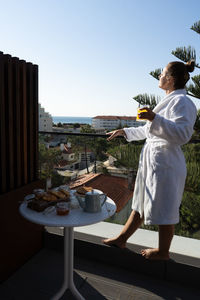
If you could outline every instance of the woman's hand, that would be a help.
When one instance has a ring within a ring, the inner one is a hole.
[[[116,130],[109,132],[107,132],[106,135],[110,135],[111,136],[107,138],[107,141],[109,141],[118,136],[125,136],[125,133],[123,129],[118,129],[120,130]]]
[[[154,119],[156,114],[150,109],[147,107],[143,107],[141,108],[147,111],[145,112],[143,112],[139,113],[139,119],[145,119],[150,121],[154,121],[152,120]]]

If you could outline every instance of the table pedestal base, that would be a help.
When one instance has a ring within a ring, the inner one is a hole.
[[[76,299],[81,300],[85,300],[85,298],[79,293],[74,284],[73,275],[74,254],[74,236],[73,227],[64,227],[64,279],[63,284],[61,288],[58,292],[52,299],[53,300],[59,300],[67,289],[69,289]]]

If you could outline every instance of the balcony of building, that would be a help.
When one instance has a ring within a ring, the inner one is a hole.
[[[199,243],[195,243],[196,241],[185,238],[181,241],[175,239],[172,251],[179,251],[181,246],[190,245],[190,251],[183,254],[183,248],[181,253],[172,252],[170,261],[166,262],[160,261],[154,262],[145,260],[139,253],[141,246],[137,245],[138,241],[145,246],[149,240],[148,246],[155,241],[155,236],[148,232],[139,231],[134,242],[130,241],[126,250],[122,250],[105,246],[101,242],[101,238],[105,237],[118,231],[118,225],[108,224],[103,222],[96,226],[88,226],[75,231],[75,238],[74,279],[75,285],[84,298],[88,300],[101,299],[123,300],[148,299],[169,299],[198,300],[200,295],[199,284],[200,267],[199,252]],[[0,284],[0,299],[5,300],[50,300],[61,286],[63,278],[63,243],[62,228],[45,228],[43,234],[43,244],[41,249],[31,257],[5,281]],[[60,299],[75,299],[69,290]],[[195,247],[199,257],[192,257],[195,252]],[[13,248],[12,255],[17,255]]]
[[[0,52],[0,73],[1,77],[0,86],[1,105],[0,114],[0,135],[1,139],[0,148],[0,234],[1,238],[0,257],[0,300],[39,300],[52,299],[52,297],[61,286],[63,278],[63,228],[57,227],[46,227],[31,223],[23,218],[19,212],[19,207],[25,196],[37,188],[46,188],[45,181],[38,176],[41,170],[39,163],[38,140],[38,80],[38,67]],[[172,243],[171,252],[171,259],[167,261],[147,261],[139,254],[142,247],[155,247],[157,243],[157,233],[144,229],[139,229],[135,235],[129,239],[126,250],[106,246],[101,243],[102,238],[114,236],[120,231],[122,225],[113,223],[117,219],[124,219],[129,208],[129,202],[134,185],[134,169],[123,175],[124,169],[114,165],[111,175],[101,172],[107,167],[102,164],[98,165],[97,154],[99,150],[97,140],[101,137],[105,142],[105,136],[87,134],[77,135],[69,133],[65,136],[77,138],[77,145],[83,147],[86,154],[88,146],[88,137],[93,141],[89,149],[96,154],[91,156],[90,166],[87,155],[83,155],[81,171],[72,163],[73,172],[79,172],[75,178],[69,177],[71,187],[84,184],[92,186],[108,193],[109,197],[115,201],[117,208],[116,216],[106,222],[101,222],[94,225],[75,228],[74,267],[74,277],[76,286],[85,299],[124,299],[200,299],[199,287],[200,267],[200,241],[192,238],[175,236]],[[68,290],[60,299],[74,299]],[[84,177],[86,171],[88,177],[92,174],[93,178],[88,178]],[[109,187],[115,185],[114,189]],[[53,167],[57,167],[53,162]]]
[[[167,261],[149,261],[140,256],[140,250],[147,247],[157,247],[157,232],[144,229],[139,229],[128,241],[127,248],[123,250],[102,244],[102,239],[117,235],[124,225],[117,224],[121,220],[128,217],[130,210],[130,202],[134,189],[134,181],[130,187],[127,171],[123,176],[116,171],[117,176],[107,174],[95,173],[94,160],[92,160],[92,171],[87,172],[87,168],[83,169],[80,175],[67,181],[71,189],[84,185],[99,189],[108,194],[115,202],[117,206],[117,213],[109,220],[92,225],[75,228],[74,269],[74,278],[76,286],[85,299],[121,299],[125,300],[132,299],[199,299],[200,295],[199,285],[200,267],[200,240],[178,236],[174,237],[171,248],[171,259]],[[25,220],[20,216],[16,206],[15,217],[20,225],[22,232],[17,234],[19,241],[15,240],[15,229],[11,227],[8,236],[13,246],[13,242],[25,244],[27,236],[22,235],[24,226],[31,228],[29,237],[27,241],[34,250],[32,254],[1,283],[0,290],[0,299],[5,300],[17,299],[22,300],[28,299],[49,300],[61,286],[63,277],[63,227],[42,227]],[[40,233],[40,245],[31,245],[31,234],[34,240],[33,228]],[[94,135],[66,134],[66,139],[74,136],[84,140],[88,143],[88,138],[95,139]],[[69,290],[60,299],[75,299]],[[40,182],[35,182],[31,189],[45,185],[44,180]],[[18,256],[13,247],[8,254]],[[45,133],[50,140],[55,134]],[[14,191],[13,198],[20,191]],[[56,133],[57,141],[60,134]],[[97,137],[105,139],[103,135]],[[91,167],[88,160],[88,167]]]

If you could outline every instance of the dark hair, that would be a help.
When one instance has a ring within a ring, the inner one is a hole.
[[[167,73],[173,77],[174,77],[174,88],[177,89],[183,89],[190,78],[189,72],[193,72],[194,71],[195,63],[193,59],[185,64],[183,62],[173,61],[175,62],[170,62],[167,66]]]

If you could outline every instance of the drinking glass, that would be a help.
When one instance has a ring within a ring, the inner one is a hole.
[[[149,105],[145,105],[143,106],[139,106],[137,110],[137,115],[136,120],[139,121],[147,120],[140,117],[139,116],[140,113],[143,112],[147,112],[147,109],[146,111],[145,107],[149,107]]]

